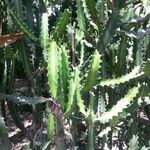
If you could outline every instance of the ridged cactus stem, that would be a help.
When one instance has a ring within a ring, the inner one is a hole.
[[[93,112],[94,108],[94,95],[91,91],[90,96],[90,113],[88,119],[89,126],[88,137],[88,150],[94,150],[94,143],[95,139],[94,132],[94,110]]]
[[[94,150],[94,124],[93,123],[89,125],[88,139],[88,150]]]

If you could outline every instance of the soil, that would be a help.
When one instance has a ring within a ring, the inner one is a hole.
[[[10,115],[9,111],[7,111],[6,118],[6,126],[7,132],[11,142],[12,142],[12,149],[10,150],[22,150],[25,145],[29,145],[30,143],[29,136],[25,133],[21,132],[21,130],[17,127],[16,126]],[[27,112],[23,112],[20,116],[23,123],[26,129],[29,129],[31,127],[32,121],[32,114]]]

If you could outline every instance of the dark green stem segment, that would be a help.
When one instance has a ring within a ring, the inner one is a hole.
[[[94,150],[94,124],[90,124],[89,126],[88,139],[88,150]]]
[[[90,111],[89,120],[88,124],[89,124],[88,139],[88,150],[94,150],[94,139],[95,141],[94,132],[94,110],[93,112],[94,108],[94,97],[92,93],[90,93]]]
[[[58,141],[56,144],[56,150],[61,150],[59,149],[63,150],[66,150],[67,149],[66,146],[63,136],[64,136],[64,128],[62,120],[60,118],[56,118],[56,134],[58,134],[58,138],[59,136]]]

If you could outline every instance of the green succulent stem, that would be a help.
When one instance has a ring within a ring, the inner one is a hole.
[[[89,126],[88,133],[88,150],[94,150],[94,147],[95,140],[94,136],[95,138],[94,131],[94,124],[90,124]]]

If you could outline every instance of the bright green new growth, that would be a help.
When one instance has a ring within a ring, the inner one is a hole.
[[[47,59],[47,51],[49,40],[49,36],[48,21],[48,14],[47,13],[43,13],[42,16],[41,21],[42,19],[41,24],[41,33],[40,37],[41,45],[43,48],[44,52],[43,52],[45,60]]]
[[[92,60],[89,68],[88,75],[85,81],[85,83],[83,87],[83,91],[86,92],[90,90],[91,90],[91,89],[96,83],[98,76],[97,76],[99,72],[99,70],[101,66],[100,65],[101,61],[99,52],[96,50],[92,58]]]
[[[55,131],[54,133],[55,126],[55,122],[54,117],[51,113],[48,114],[47,125],[47,134],[49,139],[52,139],[54,135]]]
[[[73,71],[72,76],[69,82],[68,100],[68,102],[66,106],[67,110],[66,109],[65,116],[71,115],[70,114],[72,113],[75,106],[75,102],[78,105],[79,109],[79,111],[85,115],[86,116],[87,114],[85,110],[85,107],[84,102],[81,96],[81,91],[80,78],[79,76],[80,72],[78,68],[79,67],[75,67]]]
[[[50,94],[51,92],[52,97],[56,98],[57,97],[58,83],[57,81],[58,77],[58,48],[56,42],[53,40],[51,40],[49,45],[48,48],[48,59],[47,63],[48,67],[47,66],[48,74],[48,83],[50,90]]]

